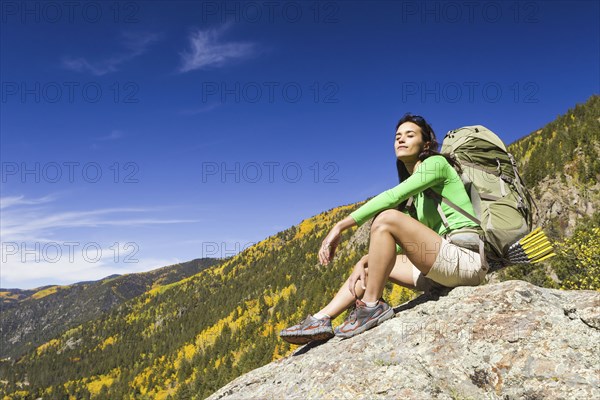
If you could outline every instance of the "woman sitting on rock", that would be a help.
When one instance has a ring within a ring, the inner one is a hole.
[[[484,237],[480,226],[444,203],[424,194],[425,189],[432,189],[474,216],[472,205],[459,175],[461,169],[457,162],[450,156],[437,152],[438,144],[435,134],[430,125],[420,116],[406,114],[397,124],[394,143],[400,184],[376,196],[335,225],[323,241],[319,254],[320,263],[325,266],[332,260],[344,230],[356,225],[360,226],[375,216],[370,232],[369,252],[356,265],[352,273],[328,305],[313,315],[308,315],[304,321],[281,331],[280,336],[292,344],[305,344],[312,340],[322,340],[337,336],[348,338],[361,333],[394,316],[394,310],[381,298],[387,280],[405,287],[422,291],[428,291],[434,288],[464,286],[476,286],[482,283],[488,269],[484,258],[482,266],[480,240]],[[472,238],[461,229],[461,246],[469,241],[475,245],[459,247],[453,237],[448,240],[447,235],[457,228],[472,227]],[[354,304],[355,308],[341,325],[333,331],[331,321]]]

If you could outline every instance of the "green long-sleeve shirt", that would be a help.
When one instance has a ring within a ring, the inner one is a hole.
[[[402,202],[413,196],[417,217],[419,221],[442,236],[449,232],[462,227],[480,227],[477,224],[442,202],[441,206],[447,218],[449,227],[445,227],[437,210],[437,201],[423,194],[424,189],[430,188],[460,207],[471,215],[475,215],[472,205],[461,180],[456,171],[443,156],[435,155],[424,160],[407,179],[393,188],[381,193],[350,214],[359,227],[381,211],[395,208]],[[403,251],[397,243],[396,248],[399,254]]]

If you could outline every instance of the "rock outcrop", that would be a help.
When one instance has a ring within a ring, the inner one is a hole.
[[[546,226],[549,221],[555,218],[560,222],[560,226],[561,234],[565,236],[570,237],[577,226],[580,218],[585,215],[591,216],[595,212],[599,210],[600,200],[600,182],[593,185],[587,185],[583,187],[579,184],[570,175],[566,174],[566,179],[564,183],[559,178],[553,177],[546,177],[538,184],[541,193],[540,197],[535,200],[538,210],[534,217],[533,225],[542,227]]]
[[[600,293],[593,291],[564,291],[541,288],[522,281],[508,281],[476,287],[458,287],[449,292],[424,295],[396,308],[396,317],[367,332],[347,340],[333,339],[324,343],[312,343],[298,349],[293,355],[271,363],[241,376],[211,395],[209,399],[382,399],[585,399],[600,398]]]

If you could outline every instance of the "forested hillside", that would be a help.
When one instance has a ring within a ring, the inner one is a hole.
[[[539,186],[544,178],[557,176],[565,183],[567,174],[572,176],[580,187],[597,184],[600,178],[600,96],[594,94],[585,104],[579,104],[542,128],[509,145],[508,149],[519,162],[523,177],[528,186],[534,187],[538,196],[544,188]]]
[[[600,194],[600,96],[594,94],[585,103],[579,104],[542,128],[509,145],[508,150],[515,155],[527,186],[531,188],[538,207],[538,212],[534,219],[534,225],[541,227],[556,244],[557,257],[539,265],[531,266],[513,266],[498,273],[497,280],[519,279],[528,281],[537,285],[552,288],[579,289],[600,289]]]

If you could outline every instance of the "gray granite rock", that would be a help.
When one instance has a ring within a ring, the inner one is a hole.
[[[324,343],[313,343],[300,348],[291,356],[271,363],[241,376],[211,395],[209,399],[388,399],[600,399],[600,293],[593,291],[562,291],[541,288],[522,281],[508,281],[476,287],[458,287],[447,293],[425,295],[396,308],[396,317],[369,331],[348,340],[333,339]]]

